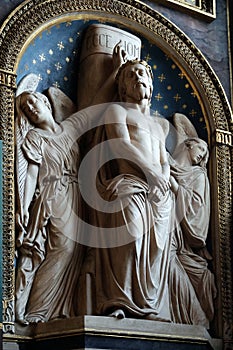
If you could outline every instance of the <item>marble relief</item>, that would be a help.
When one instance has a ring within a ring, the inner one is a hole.
[[[78,76],[77,97],[75,103],[59,88],[50,87],[46,96],[37,90],[38,80],[31,74],[20,84],[16,93],[16,111],[15,126],[17,133],[17,184],[18,188],[17,225],[16,319],[21,324],[44,322],[58,318],[69,318],[87,313],[118,318],[135,318],[177,323],[201,325],[208,328],[214,314],[213,300],[216,296],[214,277],[208,265],[212,258],[206,246],[210,214],[210,200],[209,181],[206,167],[209,155],[207,143],[199,137],[194,126],[184,114],[174,113],[173,123],[151,112],[151,100],[154,86],[151,65],[140,58],[141,44],[139,39],[126,32],[110,26],[95,24],[89,28],[83,42]],[[174,138],[172,150],[167,148],[167,139],[171,137],[171,129]],[[92,299],[91,306],[87,305],[86,294]]]

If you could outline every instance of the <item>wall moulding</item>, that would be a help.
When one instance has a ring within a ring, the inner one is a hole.
[[[189,82],[196,94],[202,109],[208,136],[208,142],[211,153],[209,169],[212,198],[212,213],[210,233],[211,237],[212,253],[214,257],[214,271],[217,280],[218,296],[216,303],[216,316],[213,326],[213,337],[221,338],[227,343],[231,342],[232,338],[233,307],[231,235],[232,231],[232,181],[233,153],[232,144],[233,118],[230,106],[223,89],[216,75],[201,52],[185,34],[170,21],[151,8],[136,0],[113,1],[109,0],[49,0],[27,0],[15,9],[3,24],[0,30],[0,138],[3,142],[3,331],[9,335],[15,333],[14,295],[15,219],[15,190],[14,175],[15,171],[14,158],[14,103],[17,69],[25,51],[38,35],[51,26],[67,21],[78,20],[98,20],[104,23],[123,26],[125,30],[135,31],[166,53],[186,75]]]
[[[216,17],[216,1],[214,0],[158,0],[162,3],[167,6],[172,7],[186,13],[190,15],[194,15],[196,17],[201,18],[207,21],[211,21],[215,19]]]

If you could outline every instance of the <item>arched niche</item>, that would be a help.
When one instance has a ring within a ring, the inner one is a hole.
[[[14,96],[17,85],[17,70],[21,60],[29,45],[44,31],[48,28],[69,21],[77,20],[86,21],[96,20],[113,25],[119,25],[125,29],[139,34],[170,57],[184,74],[196,95],[203,115],[207,131],[207,140],[210,148],[209,175],[211,186],[211,210],[210,237],[213,259],[213,268],[216,278],[218,293],[215,307],[216,315],[212,328],[213,336],[222,338],[227,342],[231,337],[231,329],[233,317],[231,258],[232,208],[232,133],[233,119],[230,107],[223,89],[216,75],[203,55],[189,38],[177,27],[173,23],[151,8],[135,0],[113,1],[92,0],[38,1],[27,0],[16,8],[3,24],[0,33],[0,117],[1,125],[0,130],[3,143],[3,328],[6,333],[14,333],[14,270],[15,248],[15,214],[14,205],[15,201],[14,178]]]

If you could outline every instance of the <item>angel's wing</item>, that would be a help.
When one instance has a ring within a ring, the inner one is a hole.
[[[173,116],[173,122],[177,132],[177,146],[189,137],[198,137],[197,131],[196,130],[194,126],[191,122],[184,114],[176,113]]]
[[[32,127],[28,123],[27,127],[21,125],[19,116],[15,118],[15,148],[16,168],[16,223],[18,230],[18,236],[16,240],[16,244],[18,247],[21,246],[25,230],[22,223],[23,215],[23,205],[25,182],[28,168],[28,164],[27,160],[24,155],[21,148],[23,141],[27,133]],[[31,73],[23,78],[19,83],[16,91],[15,96],[16,97],[26,91],[29,92],[35,92],[38,86],[40,79],[38,75]]]
[[[24,139],[27,133],[32,127],[28,125],[26,128],[21,126],[18,116],[15,121],[15,139],[16,143],[15,147],[16,173],[16,222],[19,231],[18,236],[16,241],[16,245],[19,246],[22,244],[23,237],[25,232],[22,222],[23,216],[23,204],[25,184],[26,177],[28,169],[28,162],[23,152],[21,147]]]
[[[47,97],[48,97],[52,107],[54,119],[59,123],[61,122],[71,115],[77,111],[77,107],[73,102],[63,91],[58,88],[54,87],[50,87],[47,91]]]
[[[26,91],[31,92],[37,91],[36,90],[37,88],[40,80],[39,76],[33,73],[31,73],[27,75],[19,82],[16,92],[16,97],[20,95],[21,93]]]

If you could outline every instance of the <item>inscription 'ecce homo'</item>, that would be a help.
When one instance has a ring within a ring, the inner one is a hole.
[[[86,46],[86,50],[90,50],[95,48],[102,47],[111,50],[114,48],[115,44],[112,36],[108,34],[100,33],[102,34],[96,33],[94,33],[87,37]],[[137,45],[123,39],[122,41],[121,39],[121,46],[124,50],[129,56],[140,57],[140,47]]]

